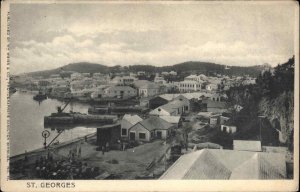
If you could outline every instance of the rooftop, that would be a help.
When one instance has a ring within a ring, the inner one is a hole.
[[[203,149],[198,151],[192,152],[181,156],[159,179],[220,179],[224,180],[231,179],[229,180],[240,179],[282,179],[286,178],[286,171],[285,156],[280,153],[266,153],[260,152],[238,151],[233,150],[211,149]]]
[[[153,83],[150,83],[146,84],[140,87],[140,89],[159,89],[160,87],[160,85]]]
[[[160,118],[170,123],[177,123],[175,124],[179,123],[181,117],[179,116],[159,116]]]
[[[234,150],[247,151],[262,151],[261,145],[261,141],[256,141],[252,140],[254,141],[246,140],[234,140],[233,143]]]
[[[152,130],[161,129],[168,129],[172,127],[173,125],[162,119],[158,117],[154,116],[150,117],[149,118],[144,120],[140,122],[139,123],[144,126],[144,127],[150,131]]]
[[[137,115],[125,114],[122,119],[122,120],[126,120],[127,121],[131,124],[134,125],[139,122],[142,121],[143,121],[143,119]]]

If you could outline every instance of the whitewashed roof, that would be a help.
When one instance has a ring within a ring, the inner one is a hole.
[[[127,121],[133,125],[134,125],[139,122],[143,121],[143,119],[137,115],[134,115],[126,114],[124,115],[122,120],[126,120]]]
[[[261,142],[260,141],[242,140],[234,140],[233,142],[233,146],[234,150],[247,151],[262,151],[261,144]]]
[[[170,123],[177,124],[179,123],[181,117],[179,116],[159,116],[160,118]]]
[[[232,180],[239,179],[286,179],[286,170],[285,155],[280,153],[269,153],[257,152],[241,151],[217,149],[203,149],[198,151],[192,152],[181,156],[160,178],[161,179],[198,179],[204,180],[219,179],[223,180],[228,179]]]

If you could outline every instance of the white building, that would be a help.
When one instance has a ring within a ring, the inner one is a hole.
[[[139,96],[142,97],[148,97],[157,95],[161,93],[162,93],[161,90],[161,85],[160,85],[153,83],[149,83],[144,85],[139,88]]]
[[[177,74],[178,73],[174,71],[170,71],[169,74],[170,75],[176,76]]]
[[[155,109],[149,112],[150,115],[159,116],[180,116],[185,113],[189,113],[190,109],[190,103],[188,99],[181,95],[179,96],[170,102]]]
[[[119,85],[131,85],[133,84],[135,80],[138,80],[134,77],[128,76],[116,76],[116,77],[112,79],[110,83],[112,84]]]
[[[210,91],[217,90],[218,89],[218,85],[216,84],[207,84],[205,88],[206,88],[206,90]]]
[[[121,124],[121,137],[128,137],[128,129],[129,129],[133,126],[139,122],[143,121],[143,119],[137,115],[135,115],[125,114],[122,119]]]
[[[161,76],[157,76],[154,78],[154,82],[160,84],[166,84],[166,80],[162,77]]]
[[[106,94],[103,96],[107,97],[112,98],[118,98],[125,99],[137,96],[137,92],[136,89],[133,88],[128,86],[111,86],[107,88],[106,88],[104,92]]]
[[[201,90],[201,86],[202,86],[199,82],[191,80],[185,80],[181,82],[179,82],[179,91],[182,92],[193,92]]]
[[[235,133],[237,131],[237,127],[233,125],[221,125],[221,131],[229,133]]]

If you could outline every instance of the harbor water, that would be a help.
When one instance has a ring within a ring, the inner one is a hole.
[[[47,99],[41,102],[38,102],[33,99],[34,94],[27,92],[20,92],[18,91],[10,96],[10,107],[9,105],[10,117],[9,138],[10,146],[10,156],[14,156],[19,154],[41,148],[43,147],[44,139],[42,136],[42,131],[47,130],[50,132],[50,136],[47,139],[47,145],[56,135],[57,137],[58,132],[56,129],[44,128],[44,116],[47,116],[57,111],[57,106],[64,106],[66,103],[53,99]],[[96,128],[78,127],[66,129],[57,139],[60,143],[81,137],[96,132]],[[88,113],[88,109],[89,105],[85,104],[75,103],[71,103],[65,108],[64,112],[69,112],[71,108],[75,112]],[[58,129],[64,127],[57,127]]]

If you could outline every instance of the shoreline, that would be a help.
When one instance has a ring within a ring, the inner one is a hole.
[[[43,153],[47,153],[48,151],[47,149],[53,150],[54,149],[59,149],[75,143],[84,140],[86,136],[88,140],[89,139],[95,136],[96,136],[96,131],[95,133],[91,133],[87,135],[72,139],[72,140],[62,142],[56,145],[52,145],[46,149],[42,148],[35,149],[27,152],[28,153],[23,153],[9,157],[10,164],[11,163],[13,163],[21,159],[23,159],[26,157],[24,156],[30,157],[43,154]]]

